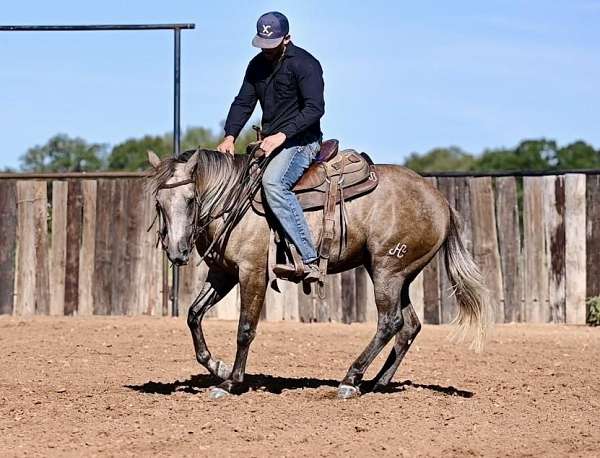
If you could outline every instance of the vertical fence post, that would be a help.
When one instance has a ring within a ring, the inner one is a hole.
[[[181,31],[179,28],[175,28],[174,31],[174,119],[173,140],[174,156],[177,157],[180,155],[180,75],[181,47],[180,41]],[[173,266],[172,297],[172,316],[179,316],[179,311],[178,297],[179,289],[179,266]]]

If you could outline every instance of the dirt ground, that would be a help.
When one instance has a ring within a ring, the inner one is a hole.
[[[207,388],[215,383],[195,361],[184,318],[39,318],[24,320],[4,316],[0,321],[0,456],[131,456],[168,455],[189,456],[356,456],[475,455],[498,456],[600,456],[600,328],[509,325],[497,327],[484,354],[476,354],[447,340],[448,327],[425,326],[400,369],[391,391],[344,401],[336,399],[336,386],[348,367],[370,338],[375,324],[348,325],[332,324],[261,323],[248,364],[250,392],[217,401],[207,400]],[[207,339],[214,355],[232,360],[235,322],[207,321]]]

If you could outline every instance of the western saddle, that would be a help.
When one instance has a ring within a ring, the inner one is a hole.
[[[323,225],[319,248],[320,289],[324,290],[323,285],[327,271],[331,245],[335,235],[335,205],[340,204],[341,225],[340,234],[346,233],[344,214],[344,202],[368,193],[378,185],[378,178],[374,164],[366,153],[359,153],[352,149],[339,151],[339,141],[333,139],[322,142],[319,155],[292,189],[304,210],[316,210],[323,209]],[[300,256],[293,245],[289,245],[287,250],[295,267],[295,276],[285,279],[297,282],[302,280],[303,265]],[[265,215],[262,192],[256,192],[252,202],[252,207],[258,214]],[[275,245],[281,245],[282,237],[278,237],[271,245],[269,256],[269,268],[270,272],[278,256]],[[248,150],[249,152],[256,144],[250,144]],[[278,235],[273,231],[273,239]],[[306,292],[309,285],[304,284]],[[345,238],[342,236],[342,245]]]

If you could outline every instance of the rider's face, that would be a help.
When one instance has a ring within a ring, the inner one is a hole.
[[[289,34],[280,44],[280,45],[275,48],[265,49],[263,47],[262,52],[266,59],[271,62],[276,61],[282,54],[286,45],[289,43],[290,39]]]

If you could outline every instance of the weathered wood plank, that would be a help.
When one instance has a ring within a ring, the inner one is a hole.
[[[470,179],[470,192],[472,213],[473,245],[475,259],[481,270],[485,283],[491,294],[489,298],[495,314],[496,322],[504,323],[504,304],[502,275],[496,226],[495,202],[491,177],[479,177]]]
[[[317,322],[327,322],[331,321],[331,317],[330,310],[332,301],[336,299],[329,294],[331,277],[327,275],[326,281],[324,286],[325,290],[324,294],[324,298],[319,297],[319,290],[316,284],[314,284],[311,290],[312,295],[315,306],[315,318]]]
[[[436,254],[432,259],[425,267],[423,271],[423,292],[424,308],[423,312],[424,322],[428,324],[439,324],[441,321],[440,294],[439,266],[439,255]],[[428,177],[427,180],[435,187],[437,187],[437,179],[434,177]]]
[[[587,227],[586,234],[586,280],[587,284],[586,289],[586,297],[593,297],[600,296],[600,174],[587,176],[586,203],[587,201],[586,212]]]
[[[439,273],[438,273],[440,293],[440,315],[441,323],[450,323],[458,313],[458,308],[455,296],[452,293],[452,285],[448,277],[445,267],[442,262],[439,266]],[[438,188],[448,201],[450,207],[456,208],[456,187],[455,178],[449,177],[440,177],[437,182]]]
[[[124,292],[124,313],[128,315],[137,315],[143,313],[143,309],[140,303],[140,291],[145,287],[141,282],[143,265],[142,260],[143,240],[144,232],[146,231],[144,209],[144,184],[143,180],[135,179],[128,179],[126,185],[126,206],[127,210],[126,227],[126,266],[127,286]],[[195,264],[191,263],[188,267],[193,271]]]
[[[524,301],[525,321],[530,322],[548,322],[550,318],[548,303],[548,270],[545,246],[545,234],[543,222],[544,212],[544,184],[543,177],[523,177],[523,243],[524,265]]]
[[[111,314],[112,251],[113,234],[112,229],[112,198],[111,200],[112,189],[115,185],[115,180],[105,179],[99,179],[97,184],[96,225],[95,246],[93,296],[93,300],[94,314],[103,315],[107,315]]]
[[[566,230],[565,239],[566,267],[566,322],[572,324],[585,324],[586,320],[586,194],[586,177],[582,174],[565,174],[565,189],[569,191],[565,192],[565,226]]]
[[[81,184],[82,188],[83,208],[81,249],[80,253],[78,283],[78,315],[89,315],[93,314],[93,288],[95,256],[96,213],[97,182],[93,180],[82,180]]]
[[[282,292],[278,293],[268,286],[265,298],[265,303],[262,310],[261,318],[267,321],[280,321],[284,319],[285,300],[286,299],[283,293],[284,289],[284,284],[290,283],[279,279],[278,286]]]
[[[560,176],[544,176],[545,189],[544,204],[544,220],[545,230],[547,263],[549,270],[549,277],[548,282],[549,290],[548,295],[551,321],[555,323],[565,323],[565,296],[566,292],[565,285],[565,226],[564,222],[565,200],[564,178]]]
[[[281,282],[280,286],[282,293],[284,303],[283,312],[283,320],[290,321],[299,321],[298,300],[298,284],[293,283],[289,282]]]
[[[35,187],[33,207],[34,213],[36,264],[35,298],[36,304],[35,313],[41,315],[47,315],[49,312],[50,299],[49,288],[49,261],[48,238],[48,212],[47,183],[45,182],[37,182]]]
[[[142,238],[142,250],[141,273],[140,283],[145,286],[139,292],[140,311],[145,314],[159,316],[163,315],[162,294],[162,273],[163,259],[162,250],[156,246],[157,240],[157,232],[158,228],[155,225],[152,230],[143,233]],[[154,219],[155,215],[155,197],[148,193],[144,193],[144,197],[143,201],[144,207],[144,228],[148,228]]]
[[[65,295],[66,260],[67,258],[67,212],[68,190],[68,183],[64,181],[52,181],[52,223],[50,268],[50,298],[49,311],[50,315],[64,315]]]
[[[330,320],[335,322],[342,323],[342,276],[339,272],[338,274],[332,274],[328,276],[328,281],[326,293],[329,301],[329,312]]]
[[[33,315],[35,312],[35,291],[36,269],[35,231],[34,222],[33,202],[35,197],[35,182],[17,181],[17,188],[18,216],[18,230],[17,269],[16,292],[15,315]]]
[[[472,216],[470,190],[468,177],[457,177],[454,182],[455,186],[455,209],[460,216],[461,238],[465,246],[469,253],[473,254],[473,235],[472,226],[473,224],[471,216]]]
[[[312,294],[305,294],[303,290],[302,286],[300,286],[297,293],[298,297],[299,320],[304,323],[310,323],[316,321],[316,313],[314,299]]]
[[[45,181],[17,181],[18,219],[17,284],[17,298],[15,312],[19,315],[48,314],[50,298],[49,293],[47,226],[47,186]]]
[[[17,235],[17,190],[16,181],[12,180],[1,180],[0,183],[0,314],[12,314],[14,306],[16,259]]]
[[[523,280],[521,258],[521,233],[520,229],[516,179],[512,177],[497,177],[496,182],[496,203],[498,230],[498,239],[503,281],[504,307],[504,322],[519,322],[523,320]]]
[[[112,203],[111,226],[112,237],[111,246],[111,315],[120,315],[125,314],[127,309],[125,301],[126,292],[128,288],[128,265],[129,261],[127,257],[127,221],[128,217],[127,198],[127,184],[126,180],[116,180],[115,184],[112,188],[111,205]]]
[[[356,276],[355,269],[347,271],[341,273],[342,277],[341,283],[342,285],[342,322],[349,324],[356,321]]]
[[[66,258],[65,281],[65,292],[64,315],[72,315],[77,313],[78,306],[79,278],[79,262],[81,245],[83,209],[83,197],[81,187],[81,180],[69,180],[68,185],[67,228],[67,243]]]

